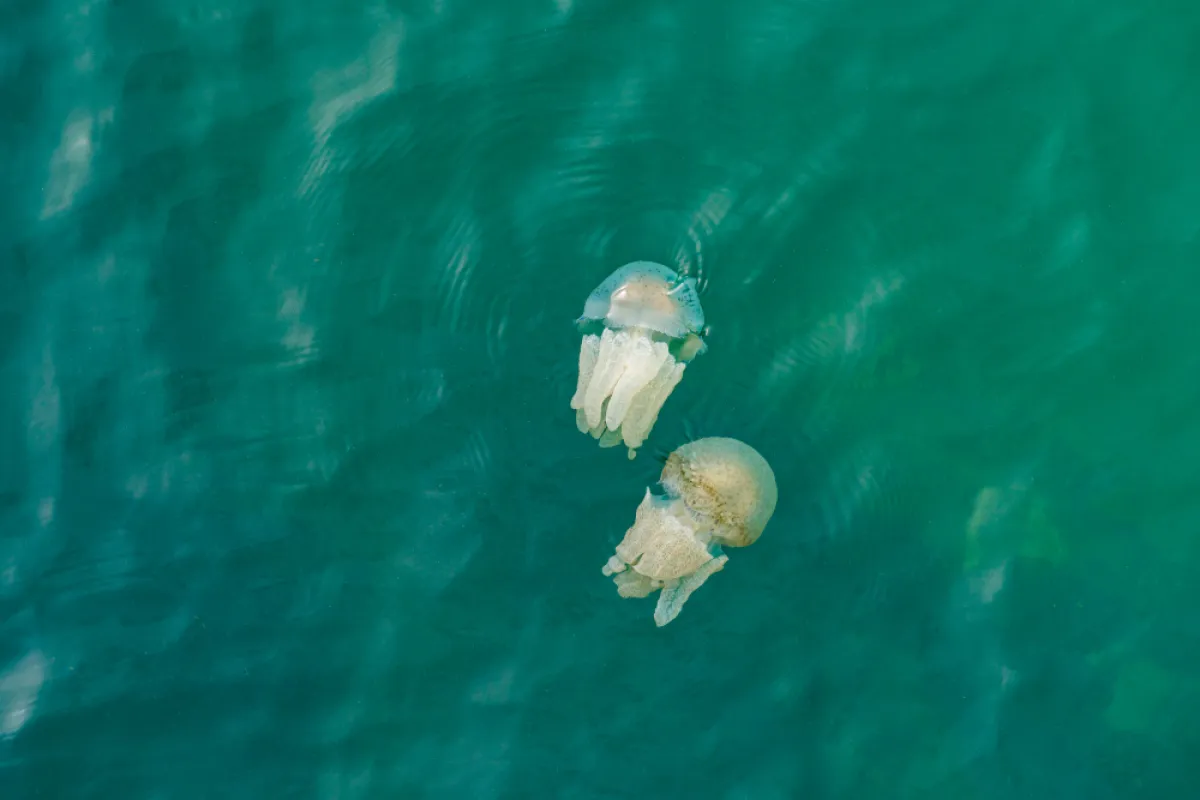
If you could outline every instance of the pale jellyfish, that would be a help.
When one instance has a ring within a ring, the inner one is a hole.
[[[706,348],[702,338],[704,317],[694,279],[682,277],[664,265],[644,261],[631,263],[616,270],[590,294],[578,323],[585,334],[581,345],[577,389],[571,401],[579,430],[598,439],[601,447],[611,447],[624,442],[632,459],[649,434],[666,400],[681,379],[687,363]]]
[[[773,472],[763,457],[750,446],[731,438],[703,438],[677,448],[668,458],[659,480],[665,495],[655,495],[648,489],[636,511],[635,521],[602,571],[605,576],[612,576],[620,596],[641,598],[661,589],[653,619],[660,628],[674,619],[680,612],[688,597],[729,560],[721,546],[744,547],[756,542],[777,506],[777,488]]]

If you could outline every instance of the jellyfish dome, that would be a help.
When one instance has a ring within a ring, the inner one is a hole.
[[[571,401],[579,430],[598,439],[601,447],[611,447],[624,442],[632,459],[650,432],[667,398],[681,380],[687,363],[707,348],[702,337],[705,321],[694,278],[684,278],[664,265],[645,261],[630,263],[616,270],[589,295],[578,323],[584,335],[580,351],[577,389]]]
[[[634,523],[601,571],[612,578],[621,597],[646,597],[654,591],[661,591],[653,618],[659,627],[666,625],[679,614],[690,595],[729,561],[722,547],[746,547],[758,540],[774,512],[778,495],[774,474],[766,460],[755,449],[735,439],[717,437],[700,439],[682,446],[669,455],[659,480],[665,494],[656,495],[648,489],[636,511]]]

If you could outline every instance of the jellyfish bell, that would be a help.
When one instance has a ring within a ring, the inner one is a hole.
[[[659,481],[664,493],[657,496],[648,489],[636,511],[635,521],[602,570],[604,575],[612,577],[621,597],[643,597],[660,590],[654,617],[657,626],[664,626],[677,617],[690,595],[729,561],[722,548],[748,546],[758,540],[774,512],[778,495],[774,475],[767,461],[755,450],[739,440],[712,436],[683,445],[668,456]]]
[[[630,263],[616,270],[589,295],[577,324],[584,335],[580,351],[577,389],[571,400],[579,430],[598,439],[602,448],[624,443],[633,459],[651,430],[664,403],[681,379],[687,364],[707,348],[703,338],[705,322],[694,278],[683,277],[664,265],[644,261]]]
[[[690,333],[698,333],[704,329],[704,317],[694,279],[679,276],[675,271],[663,265],[647,261],[631,262],[617,269],[590,294],[585,303],[583,319],[602,321],[614,328],[647,328],[673,339],[681,339]]]
[[[659,480],[668,494],[681,496],[692,511],[712,520],[712,537],[725,546],[744,547],[757,541],[774,512],[778,497],[774,474],[767,461],[753,448],[738,440],[724,437],[708,437],[684,444],[669,455]]]

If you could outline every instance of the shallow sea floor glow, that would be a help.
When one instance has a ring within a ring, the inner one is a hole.
[[[1200,455],[1196,339],[1200,94],[1194,88],[1200,8],[1195,2],[778,2],[276,2],[217,0],[0,2],[0,793],[2,798],[619,798],[645,786],[672,798],[1192,799],[1198,734]],[[602,569],[677,447],[713,435],[750,443],[773,468],[780,498],[762,540],[736,551],[668,626],[651,625],[651,600],[622,600]],[[605,275],[641,260],[693,279],[710,333],[630,462],[572,425],[583,334],[571,323]]]

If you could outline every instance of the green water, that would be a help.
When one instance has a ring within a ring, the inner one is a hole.
[[[753,798],[1194,798],[1200,770],[1200,543],[1200,359],[1196,335],[1200,257],[1200,7],[1181,2],[588,2],[197,2],[8,0],[0,9],[0,797],[8,798]],[[665,454],[692,437],[743,438],[771,461],[781,490],[778,510],[759,543],[735,553],[668,628],[653,626],[653,600],[621,600],[601,571]],[[634,462],[576,432],[571,409],[583,299],[616,266],[646,258],[697,277],[712,334]]]

